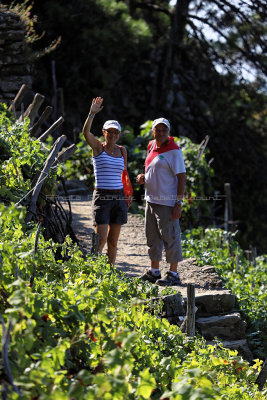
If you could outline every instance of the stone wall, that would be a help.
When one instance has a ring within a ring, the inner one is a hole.
[[[25,28],[23,23],[18,15],[7,10],[0,9],[0,102],[4,102],[9,105],[14,98],[21,86],[24,82],[30,89],[32,85],[32,79],[30,71],[30,67],[27,54],[27,47],[25,41]]]

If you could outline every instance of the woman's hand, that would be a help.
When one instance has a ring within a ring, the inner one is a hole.
[[[83,127],[83,134],[87,142],[92,149],[93,151],[93,156],[95,156],[99,155],[102,151],[102,145],[100,141],[90,132],[94,115],[101,111],[103,109],[102,102],[103,104],[103,100],[101,97],[97,97],[92,100],[91,109],[90,107],[90,112],[87,117]]]
[[[90,110],[90,114],[96,114],[100,112],[103,108],[102,104],[103,102],[103,98],[99,97],[92,99],[92,102]]]
[[[136,179],[136,182],[141,185],[142,184],[144,184],[145,183],[144,174],[139,174]]]
[[[127,202],[127,208],[129,209],[131,205],[133,200],[133,196],[126,196]]]

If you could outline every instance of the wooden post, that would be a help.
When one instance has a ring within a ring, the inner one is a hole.
[[[257,252],[256,247],[254,247],[250,245],[249,248],[250,246],[251,256],[251,260],[254,266],[255,268],[256,266],[256,262]]]
[[[53,110],[51,106],[47,106],[37,122],[30,128],[30,136],[38,137],[40,128],[43,122],[51,115],[52,111]]]
[[[265,361],[261,370],[256,380],[256,386],[257,384],[260,391],[263,389],[263,388],[267,379],[267,359],[265,359]]]
[[[30,90],[28,86],[25,84],[23,84],[20,89],[15,98],[12,102],[8,109],[9,111],[16,110],[21,103],[23,98],[24,98],[25,94]]]
[[[23,122],[24,118],[24,104],[22,101],[21,106],[21,113],[19,119],[20,121],[21,117]]]
[[[187,305],[186,324],[186,334],[190,337],[194,337],[195,335],[195,286],[192,284],[187,284]]]
[[[236,253],[236,271],[239,271],[239,246],[237,246]]]
[[[251,251],[249,250],[245,250],[245,255],[249,263],[251,261],[252,257]]]
[[[223,246],[223,235],[222,237],[221,233],[219,233],[219,247],[222,248]]]
[[[209,135],[206,135],[204,139],[200,144],[198,148],[198,155],[197,162],[200,162],[202,156],[209,141]]]
[[[230,256],[233,256],[233,252],[232,239],[231,233],[228,233],[228,237],[227,237],[229,249],[229,252]]]
[[[93,232],[92,237],[92,244],[91,253],[97,255],[99,251],[99,234],[98,234],[95,232]]]
[[[56,72],[56,64],[54,58],[52,61],[51,67],[52,65],[52,75],[53,93],[53,119],[55,120],[57,117],[57,89]]]
[[[38,141],[42,141],[46,139],[49,135],[50,134],[58,128],[64,121],[63,117],[61,117],[51,125],[49,129],[42,134],[38,139],[40,140]]]
[[[37,115],[38,111],[40,107],[44,101],[45,100],[45,96],[42,95],[38,93],[34,96],[34,98],[32,103],[26,111],[24,116],[28,116],[31,121],[31,125],[32,124]]]
[[[58,164],[61,163],[65,162],[67,159],[71,157],[73,153],[77,150],[77,147],[74,143],[67,148],[61,151],[58,155],[54,162],[53,161],[52,167],[53,167]]]
[[[49,171],[59,151],[63,144],[66,139],[66,135],[62,135],[62,136],[58,138],[54,144],[48,157],[39,176],[38,180],[35,187],[33,191],[30,205],[29,210],[26,216],[26,223],[30,222],[31,219],[36,209],[36,204],[40,191],[45,180],[49,173]]]
[[[230,231],[233,231],[233,214],[232,209],[231,192],[230,183],[226,183],[224,184],[225,192],[225,197],[226,195],[225,202],[225,229],[227,232],[229,228]]]
[[[63,116],[63,117],[65,116],[64,103],[64,95],[63,88],[60,88],[57,90],[59,94],[59,114]]]

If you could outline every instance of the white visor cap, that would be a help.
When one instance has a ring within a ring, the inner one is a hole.
[[[157,118],[159,119],[155,119],[152,124],[152,129],[154,129],[157,125],[163,123],[161,124],[165,124],[168,128],[170,131],[170,124],[168,120],[164,118]]]
[[[114,120],[109,120],[105,122],[103,126],[103,129],[106,130],[110,128],[112,128],[117,129],[120,133],[121,131],[121,127],[118,121]]]

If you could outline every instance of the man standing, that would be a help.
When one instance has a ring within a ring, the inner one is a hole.
[[[151,266],[141,278],[163,286],[172,286],[181,284],[177,270],[178,262],[183,260],[182,255],[179,219],[181,217],[182,203],[185,187],[186,178],[184,161],[181,149],[174,141],[173,137],[169,136],[170,128],[170,124],[168,120],[164,118],[159,118],[153,121],[152,128],[152,133],[155,139],[148,144],[148,151],[145,163],[145,174],[141,174],[137,176],[137,183],[142,184],[146,183],[146,190],[145,197],[146,201],[145,226],[149,256],[151,261]],[[166,261],[170,264],[170,268],[165,277],[161,278],[161,274],[159,268],[159,263],[162,258],[163,245],[164,245],[166,254]]]

